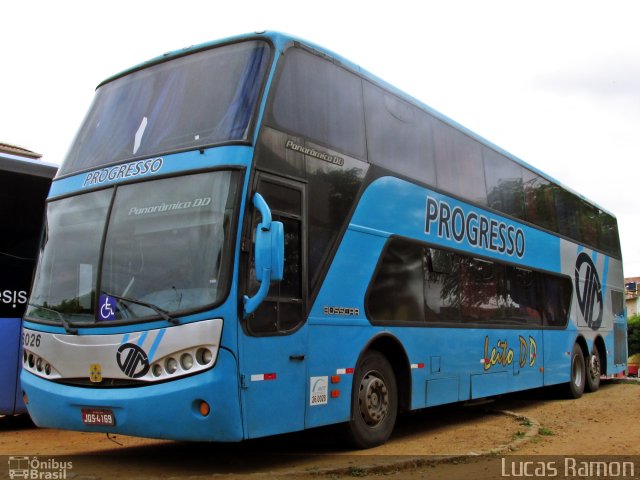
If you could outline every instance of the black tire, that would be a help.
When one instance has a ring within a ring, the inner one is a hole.
[[[600,378],[602,371],[601,359],[598,348],[594,345],[591,355],[586,361],[586,378],[585,391],[589,392],[593,392],[597,391],[600,385]]]
[[[346,427],[347,438],[351,446],[362,449],[374,447],[385,443],[391,434],[395,424],[398,408],[398,399],[396,379],[392,368],[385,356],[374,350],[365,353],[355,370],[351,402],[351,418]]]
[[[581,397],[585,389],[586,377],[586,369],[583,351],[580,346],[576,343],[573,348],[571,356],[570,369],[570,381],[566,384],[565,391],[566,395],[570,398],[576,399]]]

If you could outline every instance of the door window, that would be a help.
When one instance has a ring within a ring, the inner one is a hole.
[[[249,333],[256,336],[263,335],[285,334],[294,330],[303,323],[304,301],[306,294],[306,287],[303,257],[305,252],[303,216],[304,208],[304,191],[302,186],[289,181],[273,179],[262,176],[258,181],[258,187],[256,191],[262,195],[271,210],[273,220],[283,222],[285,238],[284,258],[284,276],[282,281],[272,283],[267,297],[255,312],[248,317],[246,325]],[[249,295],[254,294],[260,287],[256,279],[253,253],[250,253]],[[254,208],[253,213],[251,231],[254,236],[257,224],[261,221],[260,214]]]

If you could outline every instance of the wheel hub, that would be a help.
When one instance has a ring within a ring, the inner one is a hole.
[[[380,423],[386,417],[389,407],[389,401],[388,390],[383,380],[377,376],[373,372],[368,374],[364,377],[360,386],[359,397],[360,410],[363,419],[369,426],[374,426]]]
[[[595,355],[591,355],[590,361],[589,364],[589,372],[592,379],[597,379],[600,375],[600,366],[598,357]]]

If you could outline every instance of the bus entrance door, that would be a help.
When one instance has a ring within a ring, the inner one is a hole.
[[[270,208],[273,220],[282,222],[284,227],[285,249],[284,277],[282,281],[272,283],[268,295],[256,311],[244,319],[241,337],[241,364],[243,408],[247,436],[251,438],[304,429],[306,380],[307,326],[304,322],[306,290],[306,279],[305,202],[305,184],[267,174],[259,174],[255,190],[261,194]],[[246,282],[250,295],[258,289],[252,262],[253,252],[249,252],[249,265]],[[261,216],[254,208],[250,232],[254,232]]]

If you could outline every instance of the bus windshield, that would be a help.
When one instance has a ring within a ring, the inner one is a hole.
[[[268,44],[261,41],[248,41],[198,52],[145,68],[106,83],[98,88],[93,104],[82,125],[60,170],[60,176],[134,158],[228,142],[247,140],[253,116],[270,57]]]
[[[27,314],[28,319],[66,325],[85,325],[100,322],[132,322],[194,310],[220,303],[226,296],[229,287],[233,237],[232,230],[240,171],[215,171],[130,184],[55,201],[48,205],[45,235]]]

